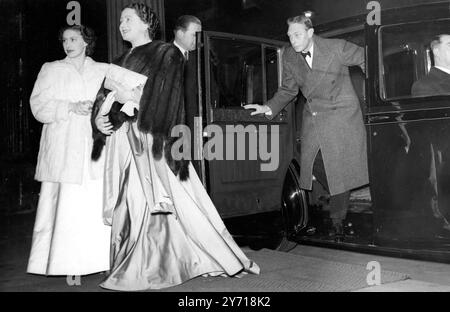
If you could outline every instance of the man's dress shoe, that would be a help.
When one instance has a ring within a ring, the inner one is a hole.
[[[344,240],[344,232],[342,223],[337,223],[333,224],[329,231],[329,236],[333,238],[335,242],[343,242]]]

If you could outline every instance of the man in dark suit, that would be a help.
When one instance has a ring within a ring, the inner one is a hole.
[[[185,75],[184,79],[185,83],[185,97],[186,119],[186,124],[189,128],[191,132],[191,153],[192,163],[197,173],[200,173],[200,162],[193,159],[195,145],[194,144],[194,117],[198,116],[197,86],[196,81],[197,74],[196,61],[196,33],[201,32],[202,28],[201,22],[197,17],[190,15],[182,15],[177,20],[174,29],[174,45],[178,47],[186,59],[185,68]]]
[[[441,172],[448,172],[447,164],[437,155],[446,153],[447,138],[440,135],[435,135],[432,139],[430,150],[430,157],[431,161],[429,178],[427,180],[431,185],[432,196],[429,197],[433,199],[432,208],[433,215],[436,219],[436,226],[444,230],[443,232],[438,232],[438,235],[443,235],[448,238],[450,229],[450,223],[448,220],[450,213],[448,206],[450,199],[446,198],[442,195],[447,193],[445,189],[450,182],[445,179],[447,175]],[[434,64],[427,75],[418,80],[413,84],[411,92],[413,96],[450,95],[450,35],[446,34],[441,34],[432,39],[430,46],[433,54]]]
[[[450,94],[450,35],[442,34],[433,39],[430,45],[432,50],[435,64],[435,66],[431,67],[430,72],[425,76],[414,83],[412,89],[412,95],[415,96]]]
[[[368,174],[366,136],[360,105],[349,75],[349,66],[360,66],[364,71],[364,49],[356,45],[341,39],[325,39],[315,35],[311,19],[304,15],[288,18],[288,34],[291,46],[286,49],[283,55],[283,72],[282,85],[274,96],[264,105],[246,105],[245,109],[256,109],[252,114],[265,114],[273,118],[289,103],[295,98],[300,89],[306,101],[303,111],[301,137],[301,155],[300,182],[303,189],[312,190],[312,174],[330,192],[330,216],[333,226],[330,233],[340,240],[343,235],[342,222],[346,216],[349,203],[350,190],[368,183]]]

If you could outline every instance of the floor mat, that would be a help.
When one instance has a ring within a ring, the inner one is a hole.
[[[365,266],[323,260],[318,258],[286,253],[282,253],[270,250],[260,250],[262,251],[247,253],[248,257],[260,265],[261,269],[261,275],[247,275],[241,278],[211,277],[194,279],[182,285],[171,288],[170,291],[221,291],[225,292],[232,291],[249,291],[262,292],[266,291],[277,292],[285,291],[306,292],[329,292],[352,291],[368,287],[367,276],[370,272]],[[385,284],[408,279],[407,275],[401,273],[381,270],[381,284]]]

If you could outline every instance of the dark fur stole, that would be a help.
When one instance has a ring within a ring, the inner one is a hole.
[[[175,175],[179,175],[180,180],[187,180],[189,176],[188,166],[189,160],[174,160],[171,153],[172,145],[178,138],[171,138],[171,131],[174,126],[185,123],[184,90],[184,59],[178,48],[171,44],[160,41],[152,41],[152,42],[136,48],[132,51],[124,54],[112,63],[145,75],[149,78],[144,87],[137,115],[138,129],[143,132],[152,134],[153,138],[152,154],[155,159],[161,159],[163,152],[169,166]],[[99,159],[106,137],[95,127],[95,118],[105,98],[109,91],[102,86],[97,95],[91,118],[93,129],[94,145],[92,153],[92,159]],[[135,121],[136,117],[131,118],[120,111],[122,105],[115,101],[108,115],[115,131],[126,121]]]

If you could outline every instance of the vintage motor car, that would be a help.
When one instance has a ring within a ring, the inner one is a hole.
[[[315,32],[324,37],[345,39],[366,48],[366,73],[357,68],[350,68],[350,74],[362,108],[367,134],[370,184],[352,191],[349,211],[345,224],[345,240],[337,243],[327,235],[327,195],[318,183],[313,183],[312,193],[299,188],[299,157],[301,149],[300,128],[303,99],[301,95],[271,121],[263,116],[252,116],[242,106],[248,103],[263,103],[271,97],[280,85],[283,51],[288,42],[238,35],[205,31],[198,36],[197,54],[198,118],[195,130],[197,139],[196,154],[203,155],[213,152],[207,145],[218,136],[207,129],[213,124],[226,139],[221,140],[225,157],[201,157],[196,161],[199,175],[230,230],[237,239],[248,240],[254,248],[268,247],[286,250],[298,243],[440,261],[450,261],[450,94],[434,94],[418,97],[411,96],[411,88],[414,82],[426,75],[434,63],[430,43],[434,35],[450,33],[450,12],[447,1],[382,11],[382,25],[368,25],[364,15],[315,26]],[[269,159],[260,156],[277,150],[279,155],[277,170],[261,171],[261,164],[267,163]],[[271,134],[278,136],[278,142],[271,141]],[[249,157],[253,153],[258,159]]]

